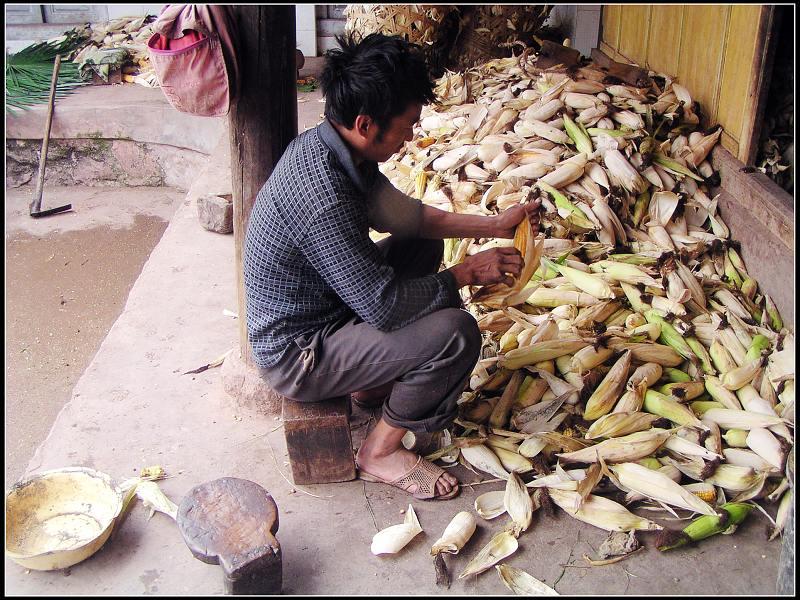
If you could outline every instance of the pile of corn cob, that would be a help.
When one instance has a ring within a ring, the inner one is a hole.
[[[98,49],[123,48],[127,50],[130,56],[129,63],[123,67],[123,81],[130,83],[137,83],[146,87],[159,87],[158,80],[151,64],[147,46],[147,42],[153,34],[154,16],[150,15],[143,17],[123,17],[100,23],[90,23],[77,28],[73,31],[87,38],[85,45],[78,51],[72,59],[76,63],[81,63],[84,57]]]
[[[749,275],[709,190],[720,183],[707,158],[722,130],[700,131],[697,107],[686,88],[664,75],[651,73],[652,86],[640,88],[606,82],[606,73],[593,67],[540,70],[525,56],[495,60],[462,73],[448,73],[437,82],[437,102],[424,109],[413,140],[380,168],[396,187],[432,206],[460,213],[491,215],[538,197],[542,200],[541,233],[534,235],[524,220],[514,240],[470,239],[446,240],[445,268],[458,263],[467,255],[499,245],[515,245],[525,257],[526,269],[513,287],[499,285],[463,291],[466,306],[477,319],[485,339],[482,356],[461,399],[459,417],[446,446],[428,457],[462,464],[507,481],[507,491],[490,492],[476,499],[476,512],[487,519],[509,512],[513,525],[492,540],[488,554],[495,558],[514,551],[516,538],[530,523],[530,513],[548,499],[573,517],[609,531],[654,530],[662,527],[601,494],[625,492],[625,504],[648,503],[647,510],[689,510],[720,532],[745,513],[741,502],[779,502],[772,538],[780,533],[792,499],[786,459],[794,440],[794,337],[782,322],[774,303]]]

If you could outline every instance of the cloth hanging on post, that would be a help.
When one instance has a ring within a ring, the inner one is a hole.
[[[240,88],[238,57],[237,29],[235,20],[228,5],[166,5],[153,26],[154,33],[148,41],[148,48],[153,66],[160,82],[161,88],[171,105],[179,111],[199,116],[222,116],[228,114],[231,104],[238,96]]]

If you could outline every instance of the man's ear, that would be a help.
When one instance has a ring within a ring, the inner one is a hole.
[[[372,118],[368,115],[359,114],[355,119],[354,124],[354,130],[356,134],[360,137],[367,138],[369,130],[374,127],[374,122]]]

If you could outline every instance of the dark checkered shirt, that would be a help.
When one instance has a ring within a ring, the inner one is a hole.
[[[294,340],[354,314],[381,331],[392,331],[438,309],[461,306],[455,278],[447,271],[415,279],[398,279],[369,235],[369,228],[402,236],[418,236],[422,205],[394,188],[373,162],[364,162],[356,168],[346,145],[330,123],[325,121],[317,127],[303,133],[291,142],[257,197],[247,228],[243,258],[248,334],[256,362],[263,367],[273,367]]]

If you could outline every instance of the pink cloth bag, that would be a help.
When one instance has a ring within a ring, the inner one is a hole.
[[[228,114],[231,102],[238,96],[240,83],[238,61],[238,49],[235,21],[227,5],[166,5],[153,27],[154,33],[147,43],[151,60],[163,91],[171,105],[179,111],[199,116],[222,116]]]

